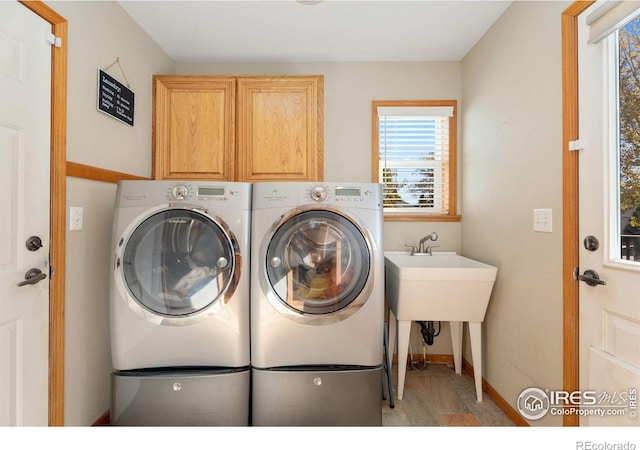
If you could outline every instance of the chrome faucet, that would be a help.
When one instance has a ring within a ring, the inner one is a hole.
[[[432,256],[432,248],[439,247],[439,245],[427,245],[425,248],[425,242],[430,241],[428,240],[435,241],[439,238],[436,232],[433,232],[428,235],[422,238],[419,242],[418,246],[413,244],[409,244],[405,243],[404,245],[411,248],[411,255],[427,255]]]
[[[432,248],[440,246],[438,245],[427,245],[425,249],[425,242],[430,240],[435,242],[438,238],[438,234],[435,232],[433,232],[428,235],[424,236],[419,242],[418,253],[423,254],[432,255]]]

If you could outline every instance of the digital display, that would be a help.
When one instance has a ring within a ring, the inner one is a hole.
[[[360,189],[358,188],[336,188],[335,191],[335,195],[338,196],[360,196],[361,194]]]
[[[223,187],[198,187],[198,196],[217,196],[224,195],[224,191],[225,191]]]

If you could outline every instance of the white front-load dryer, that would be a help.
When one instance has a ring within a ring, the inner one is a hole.
[[[251,185],[247,183],[195,181],[120,181],[117,188],[114,219],[110,290],[110,319],[112,360],[115,371],[112,375],[112,414],[121,414],[115,418],[116,424],[154,424],[199,425],[197,421],[181,422],[187,418],[216,417],[216,423],[202,423],[227,425],[248,423],[250,364],[249,300]],[[231,407],[223,414],[210,410],[216,403],[219,410],[227,401],[241,406]],[[233,392],[233,398],[222,399],[222,385],[226,394]],[[233,416],[233,408],[238,408],[239,419]],[[154,400],[153,410],[143,407],[150,404]],[[190,414],[175,412],[190,409]]]
[[[384,286],[383,222],[381,185],[373,183],[297,182],[262,182],[253,184],[252,207],[251,316],[252,412],[253,425],[378,425],[381,420],[380,398],[382,373]]]

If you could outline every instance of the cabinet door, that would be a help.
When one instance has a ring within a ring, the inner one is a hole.
[[[188,179],[233,180],[235,147],[235,96],[236,90],[235,77],[186,76],[158,75],[154,77],[153,120],[153,179]]]
[[[323,177],[323,76],[319,76],[238,77],[237,164],[236,178],[240,181],[259,181],[274,180],[297,181],[320,181]]]

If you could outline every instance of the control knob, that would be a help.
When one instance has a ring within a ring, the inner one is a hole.
[[[327,190],[322,186],[314,186],[311,190],[310,195],[313,200],[319,202],[325,200],[327,196]]]
[[[176,200],[185,200],[188,196],[188,190],[187,186],[183,185],[177,185],[172,188],[171,193],[172,198]]]

